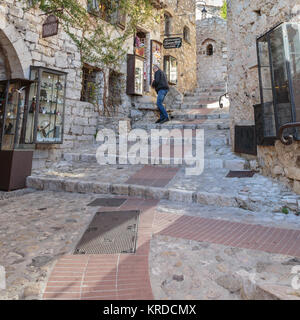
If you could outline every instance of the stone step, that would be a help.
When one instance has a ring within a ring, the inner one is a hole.
[[[214,159],[204,158],[204,167],[207,169],[218,169],[239,170],[243,170],[249,168],[248,161],[244,159]],[[69,153],[67,152],[63,154],[63,160],[70,162],[93,163],[97,163],[96,149],[94,153]],[[173,158],[171,159],[167,158],[159,157],[159,163],[161,164],[163,163],[168,166],[173,167],[184,166],[186,161],[191,161],[195,159],[193,157],[181,158]],[[133,164],[136,159],[136,156],[121,157],[117,154],[115,155],[111,155],[111,157],[116,158],[117,163],[124,163]],[[150,164],[150,158],[141,157],[140,162],[144,164]]]
[[[274,212],[284,206],[295,212],[298,210],[297,203],[299,196],[286,197],[288,196],[273,197],[273,199],[268,198],[264,195],[260,195],[255,197],[244,194],[239,194],[219,192],[195,191],[179,188],[173,186],[169,187],[154,187],[115,182],[112,179],[110,183],[80,179],[76,179],[64,176],[60,177],[51,177],[33,174],[27,178],[27,187],[38,190],[43,190],[60,191],[78,193],[87,193],[104,194],[123,195],[149,199],[164,199],[178,202],[189,203],[197,203],[222,207],[237,207],[254,212],[259,211],[263,208]]]
[[[229,119],[214,119],[212,120],[206,120],[205,122],[201,123],[195,123],[170,121],[162,124],[148,123],[139,122],[135,122],[132,126],[133,129],[138,128],[146,130],[157,129],[190,129],[207,129],[224,130],[228,130],[229,128]]]
[[[200,95],[202,96],[198,96],[188,97],[184,98],[183,103],[187,104],[190,103],[197,103],[202,104],[204,102],[215,102],[219,101],[220,96],[208,96]]]
[[[229,119],[230,117],[228,113],[216,113],[210,114],[190,113],[186,113],[182,111],[174,111],[171,113],[171,117],[172,119],[183,120],[191,120],[202,119],[206,120],[219,119]]]

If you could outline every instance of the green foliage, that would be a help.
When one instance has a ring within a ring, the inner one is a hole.
[[[71,38],[77,46],[81,54],[82,63],[93,63],[99,66],[104,66],[115,69],[119,67],[126,55],[126,49],[124,46],[126,40],[133,36],[138,25],[143,25],[152,18],[156,18],[153,15],[153,7],[150,0],[87,0],[86,6],[81,3],[77,0],[27,0],[27,4],[29,8],[33,7],[38,8],[47,14],[53,14],[57,16],[64,30]],[[125,27],[121,29],[119,26],[120,16],[127,15]]]
[[[221,6],[221,10],[220,14],[222,18],[226,20],[227,18],[227,4],[226,0],[225,0],[222,7]]]
[[[282,209],[282,213],[287,214],[289,213],[289,211],[287,207],[283,207]]]

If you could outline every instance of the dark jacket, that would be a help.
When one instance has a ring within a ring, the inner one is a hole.
[[[167,79],[166,74],[160,69],[156,71],[154,75],[154,80],[152,83],[152,87],[155,88],[156,92],[158,93],[159,90],[169,90],[168,80]]]

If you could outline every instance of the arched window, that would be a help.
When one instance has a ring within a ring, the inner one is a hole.
[[[213,49],[213,45],[212,44],[208,44],[206,48],[206,55],[211,56],[213,55],[214,50]]]
[[[170,35],[171,33],[171,24],[172,18],[170,14],[166,13],[164,14],[165,28],[165,35]]]
[[[190,30],[186,25],[183,30],[183,37],[186,42],[190,42]]]

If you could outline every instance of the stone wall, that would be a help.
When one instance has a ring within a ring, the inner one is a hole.
[[[260,102],[259,84],[258,75],[256,45],[256,38],[266,32],[279,23],[284,22],[300,22],[300,5],[298,0],[267,0],[263,1],[255,0],[247,0],[243,1],[235,0],[228,0],[228,68],[229,80],[228,87],[231,103],[230,107],[231,127],[231,137],[232,145],[234,145],[234,126],[242,124],[254,124],[254,120],[253,105]],[[294,142],[292,146],[285,146],[276,140],[275,147],[258,147],[258,160],[264,174],[271,175],[293,186],[295,191],[300,193],[300,164],[298,156],[300,148],[299,142]],[[229,40],[234,38],[234,42]]]
[[[226,21],[219,17],[210,17],[212,18],[202,19],[197,22],[197,72],[198,86],[201,87],[208,85],[212,85],[219,82],[224,83],[227,81],[227,39],[226,34],[227,30]],[[209,56],[207,50],[210,44],[213,48],[213,54]]]
[[[184,0],[180,1],[174,0],[166,0],[165,2],[167,6],[166,11],[171,17],[172,24],[171,30],[171,34],[174,34],[174,37],[183,37],[183,30],[185,26],[188,27],[190,35],[190,40],[188,41],[183,40],[181,48],[175,49],[163,49],[163,55],[170,55],[176,58],[178,62],[177,68],[177,74],[178,82],[175,88],[183,94],[186,92],[191,91],[197,86],[196,69],[195,67],[196,63],[196,41],[195,6],[195,0]],[[161,42],[163,42],[164,36],[164,21],[161,22]]]
[[[28,78],[30,66],[42,66],[66,72],[68,73],[67,77],[64,140],[64,144],[50,145],[36,145],[36,151],[34,157],[38,160],[36,165],[41,166],[49,160],[59,159],[63,150],[81,147],[88,143],[92,143],[98,126],[102,124],[102,120],[98,120],[104,111],[102,99],[104,91],[103,73],[99,73],[98,78],[99,98],[96,108],[92,104],[80,101],[82,82],[82,66],[81,57],[77,47],[70,37],[65,33],[60,24],[57,35],[42,39],[42,25],[46,17],[37,9],[24,10],[24,1],[6,0],[0,3],[0,47],[4,52],[0,51],[0,77],[4,79],[10,66],[12,78]],[[119,96],[118,106],[113,106],[114,115],[128,116],[132,98],[126,94],[126,88],[125,84],[127,69],[125,60],[118,71],[120,83],[116,85]],[[160,40],[160,24],[153,20],[143,27],[147,29],[150,38]],[[129,39],[124,45],[128,53],[133,53],[133,39]],[[109,79],[110,70],[104,66],[97,66],[103,68],[107,79]],[[107,87],[106,95],[113,93],[113,89]],[[81,30],[72,30],[72,32],[80,36]],[[109,103],[115,103],[110,98]]]

